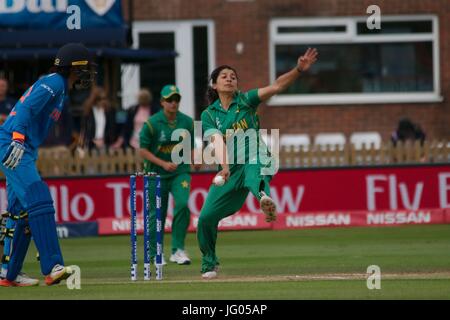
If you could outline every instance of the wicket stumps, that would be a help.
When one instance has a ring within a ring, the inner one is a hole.
[[[156,205],[156,257],[155,261],[156,267],[156,280],[162,280],[163,276],[162,271],[162,234],[161,197],[161,179],[159,175],[155,173],[151,173],[147,174],[143,173],[137,173],[130,176],[130,228],[131,250],[131,280],[136,282],[137,278],[138,259],[137,258],[137,230],[136,185],[137,177],[143,177],[143,216],[144,260],[144,280],[151,280],[150,255],[150,193],[149,189],[150,183],[150,177],[153,177],[156,185],[155,191]]]
[[[156,280],[162,280],[163,275],[162,272],[162,255],[163,251],[162,242],[162,238],[163,228],[162,224],[161,205],[161,180],[159,175],[157,175],[155,180],[156,186]]]

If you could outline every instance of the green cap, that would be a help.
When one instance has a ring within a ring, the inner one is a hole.
[[[180,91],[178,87],[174,85],[167,85],[163,87],[161,91],[161,98],[166,99],[167,99],[173,95],[176,94],[180,96],[181,97]]]

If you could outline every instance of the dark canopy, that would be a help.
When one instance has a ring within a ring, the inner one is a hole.
[[[170,50],[132,49],[128,48],[125,41],[128,28],[96,28],[98,29],[78,30],[22,30],[0,29],[0,60],[17,60],[40,59],[52,59],[55,55],[59,47],[69,42],[80,42],[87,46],[98,58],[119,58],[124,62],[142,62],[158,60],[162,58],[175,57],[176,53]]]
[[[130,62],[128,63],[139,62],[154,61],[162,58],[175,57],[176,55],[175,51],[165,50],[141,49],[117,48],[112,48],[104,47],[102,48],[89,48],[91,52],[93,52],[97,58],[119,58],[123,62]],[[0,60],[14,60],[53,59],[57,52],[58,48],[44,48],[39,47],[35,48],[0,48]]]

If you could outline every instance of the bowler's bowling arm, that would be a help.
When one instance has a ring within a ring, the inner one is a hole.
[[[210,140],[214,147],[214,155],[217,162],[217,163],[221,165],[223,169],[229,169],[228,160],[227,162],[228,157],[227,148],[222,135],[217,133],[214,133],[210,138]]]

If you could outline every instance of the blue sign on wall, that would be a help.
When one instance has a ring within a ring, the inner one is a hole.
[[[95,220],[94,222],[79,222],[65,223],[57,224],[57,233],[59,238],[66,238],[83,237],[87,237],[98,236],[98,224]]]
[[[66,22],[71,14],[67,12],[67,8],[73,5],[78,6],[80,10],[81,25],[81,29],[121,27],[123,23],[121,0],[0,0],[0,28],[27,29],[67,29]]]

